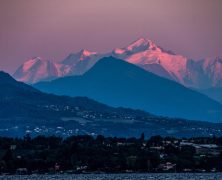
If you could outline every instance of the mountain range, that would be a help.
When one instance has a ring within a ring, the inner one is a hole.
[[[101,134],[106,136],[139,137],[143,131],[147,137],[154,135],[171,136],[184,137],[222,135],[222,123],[214,123],[194,121],[190,121],[183,119],[162,117],[153,115],[143,111],[124,108],[114,108],[97,102],[91,99],[84,97],[77,97],[73,98],[66,96],[60,96],[44,93],[30,86],[15,80],[8,74],[3,72],[0,72],[0,126],[0,135],[5,136],[22,137],[25,133],[29,133],[34,136],[37,135],[55,135],[65,137],[72,135],[87,134],[95,136]]]
[[[126,60],[128,62],[139,66],[148,71],[165,78],[173,80],[187,87],[195,88],[200,89],[206,89],[212,87],[222,87],[222,61],[219,57],[213,58],[208,58],[199,60],[195,60],[189,59],[181,55],[178,55],[170,51],[167,51],[160,47],[154,44],[152,41],[143,38],[136,41],[125,48],[115,49],[111,54],[115,57]]]
[[[46,60],[39,57],[35,57],[27,61],[17,69],[13,76],[13,77],[19,81],[21,81],[26,83],[31,84],[41,81],[47,81],[61,77],[73,75],[80,75],[84,73],[92,67],[103,55],[98,54],[94,52],[90,52],[84,49],[79,52],[68,55],[64,60],[59,63],[50,61],[51,60]]]
[[[178,117],[195,120],[199,120],[217,122],[222,122],[222,105],[202,94],[181,85],[171,80],[166,79],[149,72],[135,65],[110,56],[111,57],[105,57],[98,61],[91,69],[81,76],[72,76],[61,78],[48,82],[41,82],[34,85],[34,87],[43,91],[60,95],[79,96],[85,96],[115,107],[121,106],[136,109],[140,109],[154,114],[172,117]]]
[[[96,62],[103,57],[107,57],[112,56],[136,65],[159,76],[172,80],[189,88],[191,88],[204,93],[215,100],[222,102],[222,96],[218,100],[218,95],[214,93],[214,91],[222,88],[222,59],[218,57],[212,58],[207,58],[198,60],[190,59],[184,56],[166,50],[157,45],[149,39],[141,38],[123,48],[117,48],[110,52],[104,53],[91,52],[84,49],[76,53],[72,53],[60,62],[55,62],[38,58],[40,57],[33,58],[27,61],[17,69],[13,76],[16,80],[31,84],[41,81],[47,81],[62,77],[73,75],[81,75],[93,67]]]

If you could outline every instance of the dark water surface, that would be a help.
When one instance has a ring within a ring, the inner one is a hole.
[[[12,176],[0,176],[1,180],[52,180],[222,180],[222,173],[174,173],[150,174],[146,173],[148,174],[85,174],[65,175],[39,175],[19,176],[18,175]]]

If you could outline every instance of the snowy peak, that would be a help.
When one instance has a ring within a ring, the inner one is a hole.
[[[113,53],[117,55],[124,55],[122,54],[128,55],[141,52],[149,50],[157,51],[161,51],[161,49],[154,43],[150,40],[145,38],[139,38],[139,39],[131,43],[127,46],[123,48],[117,48],[113,50]]]
[[[40,57],[35,57],[33,58],[28,60],[24,63],[22,67],[23,71],[27,71],[37,64],[40,63],[38,64],[45,63],[43,62],[47,60],[44,60]]]
[[[64,76],[77,75],[81,75],[83,74],[93,66],[103,55],[96,52],[93,52],[83,49],[82,50],[76,53],[73,53],[66,57],[61,63],[62,64],[66,67],[66,71],[64,74]]]
[[[39,57],[35,57],[26,61],[26,62],[17,69],[13,76],[16,80],[28,83],[34,83],[39,81],[40,80],[48,80],[53,79],[53,78],[62,76],[62,73],[60,69],[63,66],[59,64],[52,62],[48,60],[43,60],[43,59]]]
[[[97,54],[97,52],[93,52],[83,49],[78,53],[79,59],[80,61],[87,60],[87,59],[95,57]]]
[[[158,48],[155,43],[154,44],[151,40],[143,38],[141,38],[137,40],[132,43],[128,46],[125,48],[129,51],[138,52],[136,51],[152,50],[157,50]]]
[[[87,50],[83,49],[82,50],[76,53],[71,54],[60,63],[56,63],[48,60],[45,60],[39,57],[36,57],[28,60],[22,65],[17,69],[13,76],[16,80],[32,84],[41,81],[51,80],[60,77],[62,77],[70,75],[79,75],[84,73],[89,69],[102,57],[95,52],[91,52]]]
[[[185,84],[184,79],[185,74],[186,75],[187,71],[186,66],[187,62],[187,58],[186,58],[182,56],[169,53],[158,46],[152,41],[146,38],[140,38],[127,46],[124,48],[115,49],[113,52],[113,56],[117,58],[122,59],[130,63],[137,65],[146,70],[162,77],[167,78],[171,80],[174,80],[181,83],[181,84]]]
[[[97,54],[97,52],[92,52],[85,49],[83,49],[79,52],[81,56],[91,56]]]
[[[97,55],[97,52],[93,52],[83,49],[82,50],[76,53],[72,53],[66,58],[62,61],[62,64],[70,65],[74,65],[80,61],[86,60]]]

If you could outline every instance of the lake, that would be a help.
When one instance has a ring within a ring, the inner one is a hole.
[[[38,175],[20,176],[16,175],[10,176],[0,176],[0,180],[51,180],[100,180],[222,180],[222,173],[158,173],[154,174],[150,173],[142,174],[135,174],[131,173],[133,174],[84,174],[64,175]]]

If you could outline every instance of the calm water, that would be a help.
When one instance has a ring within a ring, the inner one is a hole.
[[[36,180],[157,180],[206,180],[222,180],[222,173],[212,173],[200,174],[186,173],[187,174],[180,173],[166,174],[168,173],[164,174],[88,174],[68,175],[40,175],[20,176],[0,176],[0,180]]]

